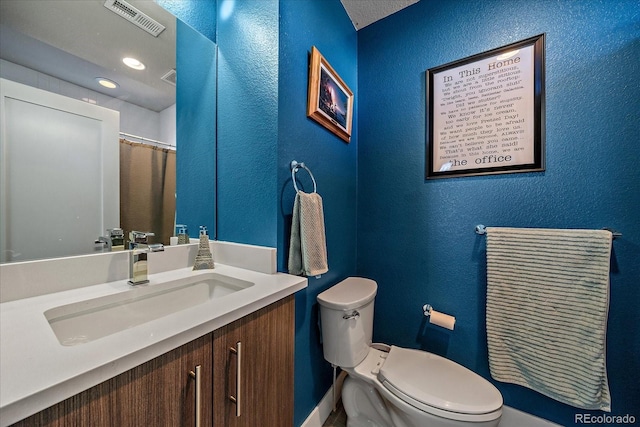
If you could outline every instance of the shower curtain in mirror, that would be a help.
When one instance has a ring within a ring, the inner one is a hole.
[[[128,233],[132,230],[155,233],[154,237],[150,238],[150,243],[162,243],[169,246],[169,238],[173,235],[175,216],[176,171],[176,151],[120,139],[120,218],[121,226],[128,242]]]

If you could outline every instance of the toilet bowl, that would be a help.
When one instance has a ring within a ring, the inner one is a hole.
[[[342,400],[347,414],[347,427],[434,427],[457,426],[489,427],[498,426],[502,412],[502,395],[491,383],[472,371],[448,359],[424,351],[372,343],[373,309],[377,286],[375,281],[363,278],[351,277],[324,291],[317,297],[320,307],[324,358],[333,365],[340,367],[349,374],[342,387]]]

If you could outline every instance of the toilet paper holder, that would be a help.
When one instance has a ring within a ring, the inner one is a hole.
[[[457,319],[453,316],[443,313],[434,310],[430,304],[426,304],[422,306],[424,316],[429,317],[429,323],[451,330],[453,330]]]
[[[427,317],[431,315],[432,307],[430,304],[426,304],[421,308],[423,308],[423,312],[426,317],[427,315]]]

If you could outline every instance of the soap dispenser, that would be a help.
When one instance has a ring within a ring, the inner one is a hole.
[[[214,263],[209,244],[209,239],[207,233],[207,228],[204,226],[200,226],[199,246],[194,265],[193,270],[214,269]]]
[[[189,242],[188,230],[186,225],[182,224],[178,224],[177,226],[176,224],[177,236],[178,239],[177,242],[178,245],[183,244],[188,244]]]

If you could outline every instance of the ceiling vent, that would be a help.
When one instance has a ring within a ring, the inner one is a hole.
[[[165,29],[165,26],[159,23],[130,4],[123,0],[106,0],[104,6],[121,17],[129,21],[156,37]]]
[[[175,69],[172,69],[160,78],[162,80],[174,86],[176,86],[176,82],[177,74]]]

